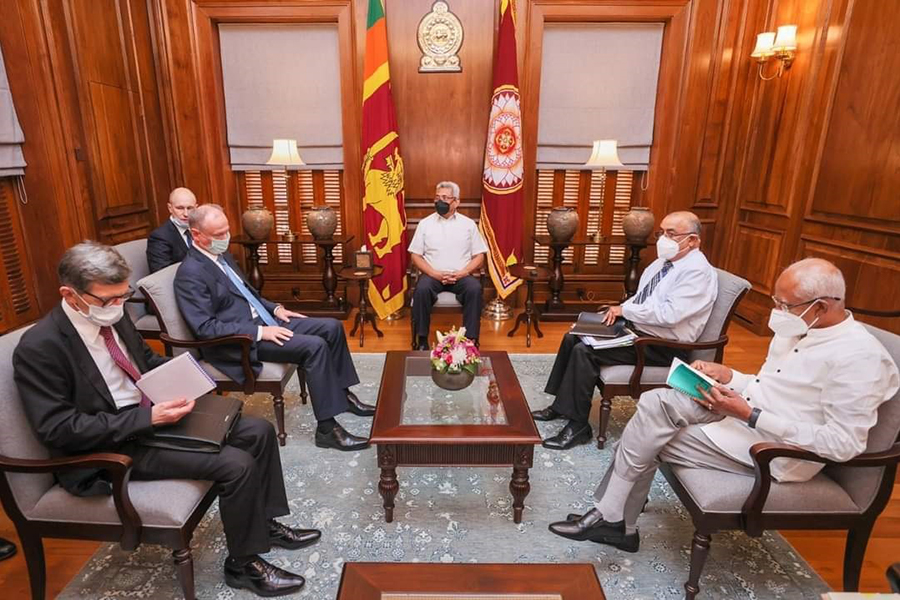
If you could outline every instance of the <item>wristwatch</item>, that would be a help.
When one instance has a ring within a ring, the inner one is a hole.
[[[751,412],[750,416],[748,418],[747,423],[748,427],[755,429],[759,417],[762,412],[760,408],[754,407]]]

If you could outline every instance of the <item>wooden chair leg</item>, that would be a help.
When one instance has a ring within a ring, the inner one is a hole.
[[[412,350],[415,351],[417,344],[415,328],[415,323],[412,312],[412,307],[410,307],[410,324],[411,346]]]
[[[855,528],[848,530],[845,548],[843,579],[843,590],[846,592],[857,592],[859,587],[859,579],[866,549],[873,526],[875,522],[867,522]]]
[[[607,431],[611,413],[611,398],[605,394],[601,397],[599,423],[597,441],[597,446],[599,449],[603,449],[607,440]]]
[[[301,403],[305,406],[308,402],[308,396],[306,374],[304,370],[298,370],[297,373],[300,387],[300,391]]]
[[[45,556],[41,536],[26,533],[17,528],[25,557],[30,582],[31,594],[33,600],[44,600],[46,593],[46,577]]]
[[[281,393],[273,395],[273,403],[277,426],[277,436],[279,443],[282,447],[286,445],[285,418],[284,400],[283,395]]]
[[[178,549],[173,552],[173,556],[177,574],[184,596],[185,600],[195,600],[195,593],[194,572],[192,554],[190,547]]]
[[[691,551],[691,557],[689,577],[684,586],[686,600],[693,600],[699,592],[699,580],[708,555],[712,536],[695,531]]]

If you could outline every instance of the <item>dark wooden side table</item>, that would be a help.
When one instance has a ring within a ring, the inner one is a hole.
[[[384,269],[381,265],[376,265],[371,269],[360,269],[350,266],[342,268],[339,273],[340,278],[352,281],[357,281],[359,285],[360,297],[359,307],[353,328],[350,333],[351,337],[355,335],[359,328],[359,346],[364,347],[364,337],[365,323],[369,322],[380,339],[384,334],[378,329],[377,320],[373,314],[368,311],[367,296],[368,285],[371,279],[382,274]]]
[[[337,600],[405,600],[426,598],[436,600],[465,600],[470,598],[500,600],[606,600],[593,564],[584,563],[557,563],[509,564],[487,563],[472,564],[420,563],[366,563],[344,562]]]
[[[534,301],[534,292],[533,287],[535,282],[548,281],[553,273],[548,268],[532,265],[515,264],[509,268],[511,275],[525,281],[527,288],[527,294],[524,312],[518,315],[515,325],[512,330],[508,332],[508,336],[512,337],[522,323],[526,322],[526,346],[531,347],[531,333],[532,323],[538,337],[542,339],[543,335],[539,327],[539,312],[535,310]]]

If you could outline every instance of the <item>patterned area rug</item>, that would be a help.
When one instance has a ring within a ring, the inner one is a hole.
[[[683,597],[693,530],[690,518],[660,475],[654,484],[648,506],[640,521],[641,551],[629,554],[598,544],[570,542],[547,532],[548,522],[564,518],[568,512],[583,512],[590,506],[592,492],[609,462],[610,452],[588,444],[563,453],[536,448],[523,523],[514,525],[508,487],[511,468],[399,468],[400,486],[393,523],[385,524],[377,487],[379,475],[374,448],[353,454],[316,449],[313,444],[314,421],[310,407],[300,405],[296,385],[286,400],[288,441],[281,454],[292,513],[286,523],[321,528],[325,535],[316,546],[298,551],[276,549],[265,557],[279,566],[305,575],[308,584],[296,598],[332,600],[336,595],[344,561],[461,562],[580,562],[593,563],[609,599],[673,599]],[[738,599],[772,598],[815,599],[829,588],[778,533],[769,533],[755,539],[731,532],[715,535],[701,584],[703,597]],[[181,597],[169,550],[145,545],[135,552],[122,552],[116,544],[105,544],[59,597],[66,599],[164,599]],[[221,571],[227,550],[215,503],[197,530],[192,544],[198,598],[254,598],[247,592],[227,588]],[[549,355],[515,355],[511,358],[531,407],[540,409],[551,401],[542,391],[553,357]],[[383,354],[358,354],[353,357],[363,383],[354,390],[363,401],[375,402],[384,358]],[[614,404],[610,434],[614,442],[635,408],[631,399],[621,399]],[[258,395],[247,400],[246,412],[273,419],[269,397]],[[345,415],[340,421],[354,433],[366,435],[371,420]],[[560,423],[539,423],[542,436],[556,431]]]

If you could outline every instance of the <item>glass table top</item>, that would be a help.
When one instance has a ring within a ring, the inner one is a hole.
[[[489,358],[483,357],[473,383],[464,389],[453,391],[443,390],[432,381],[430,359],[425,356],[408,356],[405,360],[403,400],[400,425],[504,425],[508,423],[498,387]]]

